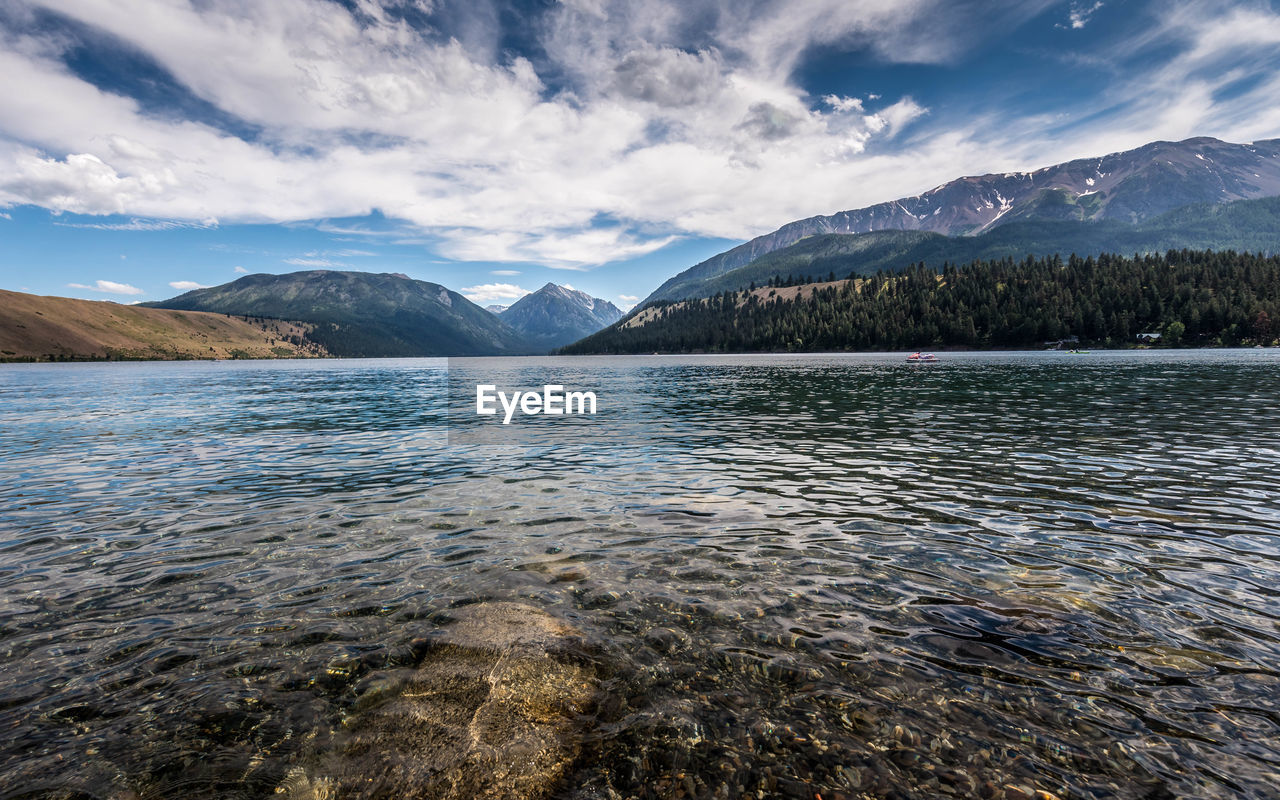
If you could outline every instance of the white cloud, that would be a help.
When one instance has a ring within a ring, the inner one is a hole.
[[[1280,11],[1209,0],[1171,4],[1162,8],[1158,23],[1120,42],[1107,42],[1098,56],[1099,62],[1125,77],[1114,82],[1096,105],[1110,110],[1084,126],[1075,126],[1070,135],[1071,149],[1046,151],[1056,157],[1044,163],[1071,157],[1112,152],[1138,146],[1156,139],[1174,140],[1204,135],[1242,142],[1275,137],[1280,130]],[[1005,127],[1011,137],[1063,132],[1055,122],[1033,117]],[[1136,72],[1108,59],[1136,59],[1152,65]]]
[[[872,118],[875,122],[876,130],[880,130],[879,124],[883,123],[883,129],[891,135],[895,134],[911,122],[927,113],[927,109],[917,103],[910,97],[904,97],[899,101],[875,113]]]
[[[522,274],[521,271],[504,269],[497,270],[491,270],[490,274],[497,276],[512,277]]]
[[[831,93],[823,98],[823,102],[835,110],[844,112],[853,111],[860,112],[864,109],[862,102],[859,98],[838,96]]]
[[[652,252],[673,241],[675,237],[641,240],[617,228],[593,229],[577,232],[552,229],[539,233],[518,230],[498,231],[459,229],[442,231],[441,253],[450,258],[463,261],[534,262],[556,269],[581,269],[603,263],[607,260],[628,258]]]
[[[504,283],[492,283],[462,288],[459,292],[469,300],[477,304],[489,304],[498,301],[514,301],[532,292],[516,285]]]
[[[5,179],[3,190],[15,198],[60,212],[67,211],[85,214],[124,214],[133,203],[162,195],[166,184],[171,188],[177,183],[171,172],[123,176],[97,156],[90,153],[71,153],[63,160],[43,158],[33,151],[17,152],[11,161],[12,171]]]
[[[619,294],[617,299],[627,302],[638,302],[640,298],[637,296],[628,295],[624,294]]]
[[[11,220],[12,218],[10,214],[6,212],[0,212],[0,218],[6,219],[7,220]]]
[[[205,229],[217,227],[217,220],[209,220],[196,222],[177,220],[151,219],[139,219],[135,218],[126,223],[77,223],[57,222],[53,224],[62,227],[116,231],[155,231],[185,229]]]
[[[284,259],[283,263],[291,265],[322,269],[326,269],[344,267],[348,265],[325,258],[305,257],[295,257]]]
[[[169,281],[169,286],[175,289],[187,291],[205,288],[209,288],[207,286],[191,281]]]
[[[22,92],[0,92],[0,207],[31,203],[56,211],[135,217],[115,229],[144,230],[147,226],[350,219],[380,211],[389,229],[322,221],[320,229],[373,240],[424,243],[446,258],[580,269],[648,253],[686,235],[748,238],[791,220],[916,193],[960,173],[1022,169],[1166,138],[1202,133],[1240,139],[1274,136],[1280,128],[1280,71],[1273,67],[1278,15],[1261,5],[1237,8],[1212,1],[1171,5],[1139,41],[1109,45],[1105,55],[1156,52],[1097,105],[1115,110],[1080,122],[977,107],[968,119],[942,118],[908,96],[810,98],[794,78],[799,59],[813,46],[864,46],[889,62],[942,63],[1039,14],[1059,0],[975,4],[927,0],[742,0],[614,0],[565,0],[534,31],[545,62],[505,56],[493,35],[425,35],[367,1],[358,16],[340,4],[313,0],[167,2],[130,0],[28,0],[120,38],[168,71],[205,102],[261,131],[249,141],[207,124],[146,112],[134,100],[97,89],[67,69],[58,37],[0,31],[0,74]],[[368,250],[291,258],[296,267],[333,267]],[[1235,94],[1221,92],[1232,76],[1263,78]],[[1085,23],[1099,5],[1075,5]]]
[[[0,70],[25,92],[0,96],[0,203],[33,203],[58,211],[177,219],[274,222],[363,216],[374,210],[439,239],[441,253],[455,259],[535,262],[576,269],[653,251],[677,235],[749,235],[793,217],[846,206],[845,192],[775,192],[772,184],[817,170],[842,174],[844,186],[861,185],[855,156],[876,133],[877,120],[852,106],[818,111],[758,45],[790,65],[804,48],[845,34],[870,39],[936,16],[953,18],[940,0],[879,1],[850,10],[834,0],[798,7],[780,2],[756,2],[746,20],[710,2],[701,5],[632,0],[602,23],[587,4],[568,4],[553,11],[543,39],[551,66],[575,77],[574,90],[550,95],[531,63],[519,58],[497,63],[454,41],[431,39],[363,3],[371,18],[359,20],[340,5],[308,0],[148,4],[146,14],[126,0],[65,0],[55,10],[115,35],[147,54],[204,100],[264,131],[254,142],[242,140],[206,125],[143,113],[133,100],[104,92],[72,75],[61,63],[57,42],[14,35],[0,53]],[[893,58],[930,60],[961,45],[935,30],[929,46]],[[707,45],[689,49],[679,32],[710,13],[715,19]],[[619,221],[617,231],[601,231],[594,223],[602,217]]]
[[[1088,24],[1094,13],[1101,9],[1104,5],[1103,1],[1099,0],[1091,5],[1078,2],[1072,2],[1069,13],[1069,20],[1070,28],[1075,29],[1082,29]]]
[[[612,88],[622,97],[646,102],[662,108],[688,107],[708,102],[724,89],[724,68],[717,53],[706,51],[691,53],[672,47],[642,46],[624,55],[612,71]]]
[[[142,289],[128,284],[105,280],[96,280],[94,285],[88,285],[76,283],[70,283],[66,285],[70,288],[83,289],[103,293],[123,295],[140,295],[146,293]]]
[[[238,265],[233,268],[233,272],[240,274],[248,274],[248,270],[241,266]]]

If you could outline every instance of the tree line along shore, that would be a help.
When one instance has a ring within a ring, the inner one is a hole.
[[[699,299],[655,303],[636,311],[620,322],[561,350],[566,354],[688,352],[874,351],[936,349],[1013,349],[1042,348],[1068,342],[1082,346],[1117,348],[1144,346],[1186,347],[1272,345],[1280,333],[1280,257],[1249,253],[1181,250],[1134,256],[1007,258],[933,268],[918,262],[902,272],[803,282],[784,277],[770,279],[765,285]]]

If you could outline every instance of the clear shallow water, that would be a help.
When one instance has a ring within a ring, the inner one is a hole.
[[[571,436],[544,424],[508,445],[474,446],[446,433],[443,360],[3,366],[0,379],[0,797],[269,797],[292,766],[323,752],[364,690],[422,655],[416,645],[458,604],[497,599],[537,604],[580,628],[607,691],[563,797],[1017,797],[1043,790],[1062,798],[1272,797],[1280,793],[1280,356],[1274,351],[947,355],[940,364],[906,365],[899,356],[840,356],[486,360],[462,365],[501,384],[569,383],[617,400],[616,426]]]

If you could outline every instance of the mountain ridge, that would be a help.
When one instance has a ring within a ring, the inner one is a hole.
[[[863,233],[885,230],[922,231],[952,236],[981,234],[1015,221],[1056,220],[1140,222],[1184,206],[1199,203],[1220,203],[1280,194],[1280,139],[1266,139],[1239,145],[1207,137],[1196,137],[1177,142],[1159,141],[1126,151],[1069,161],[1029,171],[959,177],[920,194],[855,209],[796,220],[692,266],[664,282],[641,303],[688,298],[689,285],[744,266],[761,257],[816,234]]]
[[[1016,221],[974,236],[950,236],[924,231],[877,231],[859,234],[817,234],[760,257],[741,267],[687,284],[692,296],[705,297],[719,292],[746,289],[753,283],[762,285],[772,278],[815,279],[898,271],[916,262],[961,264],[976,260],[1059,254],[1097,255],[1111,253],[1159,252],[1174,249],[1227,249],[1257,252],[1280,252],[1280,196],[1220,204],[1197,204],[1176,209],[1136,225],[1113,221],[1088,222],[1064,220]]]
[[[248,275],[221,286],[194,290],[166,300],[143,304],[148,307],[212,312],[254,317],[298,320],[313,325],[310,337],[336,355],[355,357],[380,357],[521,354],[529,351],[518,335],[491,313],[443,286],[391,273],[310,270],[278,275],[263,273]]]

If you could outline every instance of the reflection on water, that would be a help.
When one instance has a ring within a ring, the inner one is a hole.
[[[626,435],[558,436],[552,426],[505,446],[450,445],[445,435],[444,361],[5,365],[0,379],[0,797],[159,798],[265,797],[334,744],[365,691],[424,657],[419,642],[446,623],[449,608],[484,600],[514,600],[543,608],[582,631],[606,692],[562,798],[889,797],[1273,797],[1280,793],[1280,362],[1272,351],[1188,353],[957,355],[927,366],[882,356],[490,360],[466,367],[513,386],[568,382],[626,402]]]

